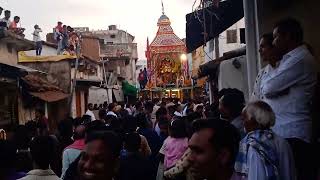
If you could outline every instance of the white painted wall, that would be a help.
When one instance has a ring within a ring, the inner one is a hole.
[[[245,23],[244,18],[242,19],[230,27],[225,31],[219,35],[219,53],[221,57],[223,54],[223,53],[237,49],[245,46],[245,44],[240,44],[240,28],[245,28]],[[216,58],[215,55],[215,48],[213,47],[217,46],[213,43],[214,41],[214,39],[210,40],[212,41],[207,42],[205,48],[204,46],[205,54],[205,62],[207,62],[211,60]],[[229,30],[234,30],[232,29],[237,29],[237,43],[227,43],[227,35],[226,31]],[[190,56],[191,60],[192,59],[192,55],[189,55],[188,60]]]
[[[0,41],[0,63],[2,63],[12,65],[16,65],[18,60],[17,50],[13,47],[10,49],[12,49],[11,54],[8,50],[7,44]]]
[[[50,46],[44,45],[43,45],[42,49],[41,56],[56,56],[57,54],[57,49]],[[31,50],[29,51],[25,51],[26,55],[29,56],[36,56],[36,50]]]

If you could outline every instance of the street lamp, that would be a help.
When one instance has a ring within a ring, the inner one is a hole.
[[[187,61],[187,57],[186,54],[181,54],[180,58],[182,62],[183,62]]]

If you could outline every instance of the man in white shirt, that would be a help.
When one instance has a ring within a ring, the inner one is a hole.
[[[34,43],[35,41],[36,47],[36,56],[40,56],[41,55],[42,47],[42,42],[40,34],[41,31],[42,33],[41,27],[40,29],[38,25],[35,25],[34,28],[35,29],[33,33],[32,32],[33,38]]]
[[[0,20],[1,23],[5,23],[5,25],[6,27],[4,28],[8,29],[11,23],[10,19],[11,15],[11,11],[7,10],[4,11],[5,17],[1,19]]]
[[[299,22],[292,18],[288,18],[277,23],[273,32],[274,39],[273,43],[279,52],[283,57],[279,63],[279,67],[275,70],[267,74],[266,77],[262,81],[262,93],[265,98],[264,101],[270,105],[276,114],[276,123],[273,129],[275,133],[287,139],[293,151],[297,167],[298,179],[315,179],[312,177],[313,173],[312,163],[303,163],[305,162],[312,161],[312,153],[313,149],[310,144],[312,132],[311,109],[311,104],[317,78],[316,68],[315,60],[308,49],[303,43],[303,30]]]
[[[93,112],[93,104],[91,103],[89,103],[87,107],[88,109],[85,114],[85,115],[89,115],[91,117],[91,121],[92,121],[96,120],[95,116]]]
[[[38,136],[33,139],[30,144],[30,152],[32,157],[34,169],[28,172],[26,176],[18,180],[35,180],[39,179],[44,180],[60,180],[60,179],[50,168],[50,164],[53,160],[54,156],[54,143],[52,138],[48,136]]]

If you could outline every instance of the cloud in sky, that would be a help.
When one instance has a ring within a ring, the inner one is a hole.
[[[138,43],[138,51],[140,59],[145,59],[144,53],[146,45],[146,38],[148,37],[151,42],[157,32],[157,21],[161,14],[161,0],[77,0],[1,0],[0,5],[2,8],[11,10],[13,16],[17,15],[21,17],[21,25],[27,29],[25,34],[27,38],[31,38],[31,34],[33,30],[33,25],[38,24],[45,32],[41,35],[45,40],[45,34],[51,32],[57,21],[61,21],[65,24],[77,27],[88,27],[91,29],[107,29],[109,25],[114,24],[136,37],[135,41]],[[192,11],[193,0],[164,0],[165,12],[172,22],[172,26],[176,34],[181,38],[185,38],[185,15]]]

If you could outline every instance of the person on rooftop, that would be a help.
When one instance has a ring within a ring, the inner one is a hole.
[[[3,8],[1,6],[0,9],[0,17],[2,13],[3,12]]]
[[[8,29],[10,25],[11,21],[10,20],[11,15],[11,11],[7,10],[4,11],[5,17],[0,20],[0,26],[6,28],[4,29]]]
[[[54,34],[54,38],[57,42],[58,46],[57,53],[59,55],[61,55],[63,51],[63,27],[62,25],[63,23],[59,21],[57,24],[56,28],[55,26]]]
[[[34,28],[34,32],[32,33],[33,37],[33,41],[35,41],[36,52],[36,56],[40,56],[42,51],[42,42],[40,34],[40,32],[42,32],[41,28],[37,25],[35,25]]]
[[[11,22],[9,26],[9,30],[16,34],[20,36],[22,36],[24,37],[23,31],[24,33],[25,29],[25,28],[18,27],[18,23],[20,22],[20,17],[18,16],[14,16],[14,21]]]

